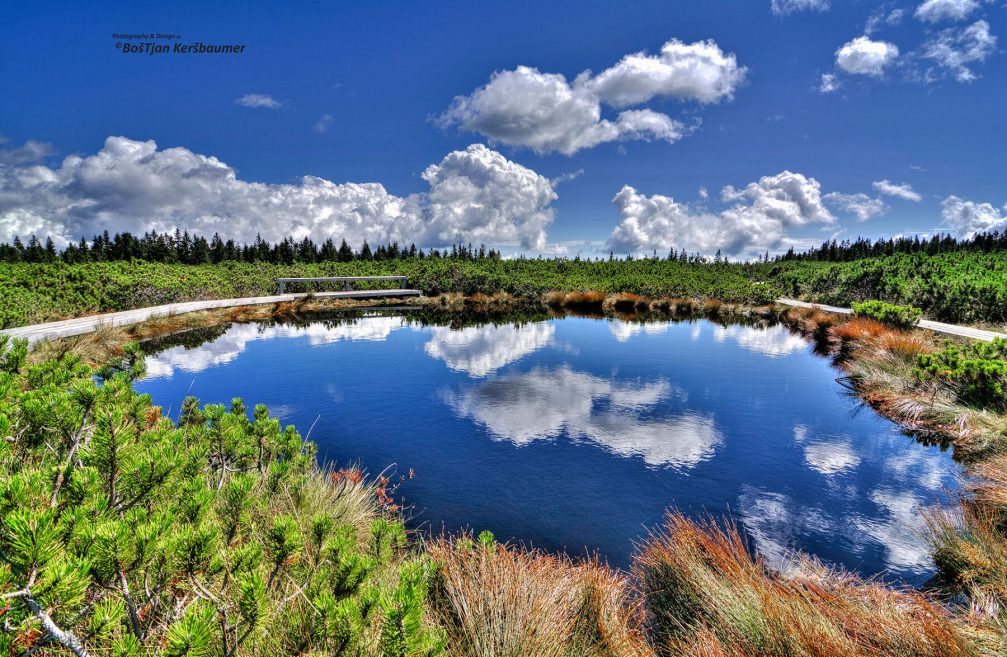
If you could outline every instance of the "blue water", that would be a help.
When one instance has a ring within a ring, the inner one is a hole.
[[[533,323],[463,328],[421,326],[402,317],[375,316],[340,325],[314,323],[306,326],[235,324],[218,338],[194,348],[174,347],[148,357],[148,376],[137,386],[175,416],[185,394],[197,395],[203,403],[228,403],[233,396],[267,404],[274,415],[310,434],[323,459],[342,465],[358,463],[373,475],[394,463],[399,473],[416,472],[397,492],[411,508],[412,525],[433,530],[490,529],[497,537],[576,554],[595,551],[615,566],[628,566],[634,546],[671,506],[693,515],[731,513],[753,546],[775,565],[785,567],[795,548],[867,575],[920,584],[933,570],[920,535],[920,509],[954,486],[959,469],[946,451],[918,443],[850,396],[836,380],[839,372],[783,327],[720,326],[706,321],[641,323],[571,317]]]

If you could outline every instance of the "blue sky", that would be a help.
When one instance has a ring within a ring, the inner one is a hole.
[[[177,224],[203,233],[212,228],[244,238],[256,231],[426,242],[472,238],[525,252],[666,251],[669,244],[746,255],[825,239],[942,230],[963,234],[1007,225],[1007,68],[1003,52],[1007,13],[1001,0],[919,0],[881,3],[792,0],[737,2],[578,2],[143,3],[18,3],[5,6],[0,51],[0,135],[0,239],[28,231],[57,232],[72,240],[96,228],[139,230]],[[113,33],[178,32],[183,43],[246,44],[238,55],[133,55],[116,50]],[[543,125],[529,107],[549,108],[557,94],[571,93],[584,111],[601,111],[602,128],[560,108]],[[643,80],[619,62],[636,53],[660,80]],[[304,187],[303,175],[331,181],[335,188]],[[341,187],[346,183],[381,183],[383,191]],[[240,183],[212,187],[229,170]],[[217,158],[214,165],[193,165],[191,157]],[[139,155],[130,143],[156,141]],[[697,62],[710,70],[689,78]],[[349,212],[356,223],[333,216]]]

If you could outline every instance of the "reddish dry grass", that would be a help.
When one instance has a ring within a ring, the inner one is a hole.
[[[831,327],[839,323],[840,319],[836,314],[816,310],[815,312],[808,316],[806,321],[813,327],[818,330]]]
[[[724,304],[720,300],[714,299],[708,299],[703,302],[703,309],[706,314],[711,316],[715,316],[719,314]]]
[[[492,297],[483,293],[478,292],[473,294],[466,297],[465,301],[467,304],[478,305],[489,305],[492,301]]]
[[[645,298],[637,294],[624,292],[607,296],[603,303],[603,307],[607,310],[614,310],[620,312],[632,312],[638,309],[643,310],[648,308],[649,304]]]
[[[651,538],[638,556],[634,568],[645,596],[650,634],[660,655],[800,656],[899,657],[963,657],[981,654],[976,646],[977,628],[952,618],[944,608],[920,593],[894,589],[839,572],[829,571],[812,561],[804,561],[798,575],[787,577],[770,571],[761,559],[751,558],[736,528],[730,524],[724,529],[711,521],[696,523],[679,514],[670,514],[665,532]]]
[[[673,312],[684,314],[691,314],[696,310],[697,304],[695,300],[688,298],[672,298],[671,300]]]
[[[654,300],[650,303],[649,309],[654,312],[668,313],[672,311],[673,305],[672,299],[665,297]]]
[[[791,308],[789,312],[790,316],[795,320],[806,319],[821,311],[813,305],[812,307],[805,307]]]
[[[452,654],[461,657],[488,657],[498,655],[553,657],[646,657],[654,654],[646,645],[638,626],[639,614],[631,587],[624,576],[593,561],[578,563],[566,557],[499,544],[485,546],[464,535],[457,541],[442,537],[427,544],[428,552],[439,568],[439,582],[433,597],[434,616],[447,631]]]
[[[598,310],[602,309],[606,294],[600,291],[577,291],[566,294],[563,301],[563,305],[569,308],[576,309]]]
[[[566,295],[565,293],[558,291],[551,291],[543,294],[542,300],[545,305],[555,308],[559,308],[563,305]]]
[[[879,337],[879,346],[884,350],[906,360],[913,360],[918,354],[931,352],[935,349],[932,344],[920,336],[902,331],[892,331]]]
[[[832,328],[831,333],[834,337],[842,341],[872,341],[894,332],[893,329],[875,320],[861,317],[853,317],[847,321]]]

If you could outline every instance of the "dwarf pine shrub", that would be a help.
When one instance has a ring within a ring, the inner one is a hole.
[[[902,329],[909,329],[916,325],[922,316],[922,310],[912,306],[905,306],[893,304],[877,300],[870,300],[861,303],[854,302],[852,306],[854,315],[875,320],[887,325]]]
[[[1007,409],[1007,340],[996,338],[991,342],[973,342],[963,346],[947,340],[943,349],[931,354],[920,354],[917,358],[917,367],[914,372],[918,379],[937,381],[953,389],[963,402],[987,408]]]
[[[28,363],[26,344],[0,337],[0,489],[0,654],[152,655],[231,657],[238,655],[318,654],[390,657],[442,654],[444,632],[426,622],[425,597],[432,566],[409,547],[401,520],[385,511],[373,485],[362,478],[334,477],[317,467],[314,445],[257,406],[250,418],[243,403],[200,405],[196,399],[186,399],[176,424],[131,386],[144,370],[138,350],[129,347],[121,360],[97,372],[70,354],[40,363]]]

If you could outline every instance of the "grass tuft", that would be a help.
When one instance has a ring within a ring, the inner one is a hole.
[[[569,309],[591,311],[599,311],[603,309],[603,305],[606,297],[606,293],[599,291],[576,291],[566,294],[563,301],[563,305]]]
[[[649,309],[649,302],[643,297],[636,294],[624,292],[607,296],[604,300],[603,307],[606,310],[612,310],[625,313]]]
[[[921,593],[894,589],[828,568],[804,558],[789,576],[771,571],[761,559],[750,555],[735,525],[721,526],[711,520],[696,523],[675,512],[668,516],[665,532],[652,536],[640,551],[634,567],[646,600],[648,632],[659,655],[817,656],[840,655],[851,657],[962,657],[982,654],[976,643],[995,645],[996,638],[977,625],[969,625],[951,616],[943,607]]]
[[[454,539],[443,537],[428,542],[427,551],[438,568],[438,579],[432,601],[435,618],[446,629],[453,655],[460,657],[489,657],[501,655],[548,657],[642,657],[654,654],[647,647],[638,628],[638,614],[631,587],[624,576],[593,561],[578,563],[564,556],[474,539],[468,534]]]
[[[831,332],[833,336],[841,341],[865,341],[878,339],[893,332],[891,328],[873,319],[858,317],[854,317],[847,321],[832,328]]]

